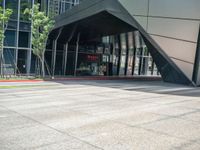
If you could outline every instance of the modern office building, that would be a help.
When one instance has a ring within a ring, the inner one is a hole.
[[[1,0],[0,3],[3,8],[9,8],[13,10],[13,13],[9,22],[5,33],[4,48],[4,63],[0,66],[3,68],[5,74],[12,74],[25,75],[34,74],[37,69],[36,68],[35,62],[35,58],[31,51],[31,23],[28,19],[23,13],[26,8],[32,8],[34,2],[35,3],[40,3],[41,5],[41,9],[47,13],[48,15],[52,17],[64,12],[69,9],[78,4],[79,4],[79,0]]]
[[[69,75],[73,76],[82,75],[113,75],[117,76],[152,75],[161,75],[164,81],[192,85],[200,85],[200,39],[199,35],[200,15],[200,0],[132,0],[83,0],[79,6],[71,7],[79,3],[78,1],[60,0],[41,1],[41,7],[49,16],[55,16],[56,24],[52,32],[50,33],[46,51],[46,58],[47,72],[52,75]],[[31,44],[28,36],[30,36],[30,23],[24,20],[23,14],[21,14],[22,6],[18,0],[11,1],[5,0],[10,5],[16,1],[15,10],[18,12],[13,14],[18,16],[15,21],[11,20],[6,33],[5,48],[5,60],[11,53],[16,65],[14,68],[18,68],[19,72],[15,71],[17,73],[23,73],[27,74],[37,72],[37,62],[35,58],[31,53]],[[31,5],[31,1],[26,0],[27,3]],[[9,64],[8,58],[6,63]]]

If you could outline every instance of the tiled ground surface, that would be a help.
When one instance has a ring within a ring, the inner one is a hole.
[[[32,150],[36,149],[41,150],[96,150],[100,149],[111,150],[200,150],[200,88],[195,88],[158,82],[102,81],[64,81],[62,82],[21,83],[0,83],[1,87],[0,92],[0,150]],[[2,88],[2,86],[9,86],[13,87]]]

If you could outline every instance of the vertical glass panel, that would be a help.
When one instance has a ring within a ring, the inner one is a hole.
[[[17,65],[18,71],[16,71],[20,74],[25,74],[26,73],[27,65],[27,50],[20,50],[19,48],[18,53]]]
[[[27,47],[28,49],[29,45],[29,33],[27,32],[19,32],[19,44],[18,42],[20,48],[21,47]]]
[[[56,59],[55,70],[55,74],[58,75],[62,75],[62,67],[63,55],[63,51],[61,50],[57,50],[56,55]]]
[[[29,32],[30,30],[31,32],[31,23],[29,22],[20,22],[19,29],[20,30]]]
[[[138,32],[134,32],[135,42],[136,49],[135,64],[134,69],[135,67],[134,74],[136,75],[140,75],[141,71],[142,60],[143,50],[141,47],[140,39],[139,34]]]
[[[7,75],[13,75],[15,72],[16,56],[15,58],[16,54],[15,56],[15,50],[13,49],[6,49],[8,48],[4,49],[3,54],[4,52],[3,56],[4,54],[4,66],[3,64],[4,68],[4,73]]]
[[[127,75],[132,75],[133,64],[134,56],[134,47],[133,38],[133,34],[134,33],[130,32],[128,34],[128,43],[129,53],[128,58],[127,71]]]
[[[36,72],[36,57],[32,52],[31,57],[31,64],[30,73],[33,74]]]
[[[9,20],[8,24],[7,29],[15,29],[16,31],[17,27],[17,21],[15,20]]]
[[[48,68],[47,72],[48,74],[49,72],[48,71],[51,71],[52,67],[51,69],[52,65],[51,67],[52,59],[52,50],[46,50],[45,53],[46,67]]]
[[[16,38],[15,40],[16,36],[16,31],[10,30],[6,30],[5,34],[4,45],[7,46],[14,46],[12,47],[16,46]]]
[[[23,21],[29,21],[28,16],[26,15],[24,15],[24,10],[27,8],[31,8],[32,6],[32,0],[20,0],[20,20]]]
[[[58,1],[53,0],[49,0],[49,16],[52,17],[53,17],[59,14],[59,9],[60,5]]]
[[[67,66],[66,69],[67,67],[66,74],[69,75],[74,75],[74,71],[75,61],[74,63],[75,59],[75,52],[68,52],[67,62]]]
[[[125,38],[126,35],[125,34],[121,34],[120,36],[121,48],[121,53],[120,68],[119,75],[125,75],[125,71],[126,57],[126,53],[127,49],[126,44],[126,36]]]
[[[5,64],[13,64],[14,66],[15,62],[15,49],[11,49],[5,48],[4,50],[4,54]]]
[[[102,38],[102,43],[109,43],[109,36],[107,36],[105,37]]]
[[[119,64],[118,66],[119,60],[119,45],[118,40],[116,36],[114,36],[113,39],[113,47],[114,45],[113,52],[113,75],[118,75],[118,68]]]
[[[140,49],[136,49],[135,63],[134,70],[135,68],[134,73],[134,75],[139,75],[139,71],[140,59],[140,54],[139,56]]]
[[[18,0],[5,0],[6,9],[7,8],[9,8],[13,10],[13,12],[11,16],[11,19],[17,20],[18,14]]]

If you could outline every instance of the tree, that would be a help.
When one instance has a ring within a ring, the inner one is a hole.
[[[31,28],[32,30],[32,46],[33,54],[35,54],[37,56],[41,63],[42,69],[42,76],[45,77],[45,59],[44,54],[45,56],[46,45],[48,37],[48,36],[50,32],[53,28],[55,23],[55,21],[50,18],[49,17],[45,15],[45,13],[39,10],[40,5],[35,3],[32,9],[26,8],[24,12],[24,14],[30,15],[29,16],[29,20],[33,21],[32,22]]]
[[[0,6],[0,65],[1,65],[0,67],[1,71],[0,69],[0,73],[2,76],[4,72],[3,67],[4,60],[3,62],[4,59],[3,58],[3,49],[5,34],[5,32],[7,28],[8,22],[13,11],[11,10],[13,9],[5,9]]]

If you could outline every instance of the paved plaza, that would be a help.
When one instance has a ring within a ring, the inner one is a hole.
[[[0,83],[0,150],[100,150],[188,150],[200,150],[200,88],[164,83],[160,81],[122,81],[64,81],[25,83]]]

